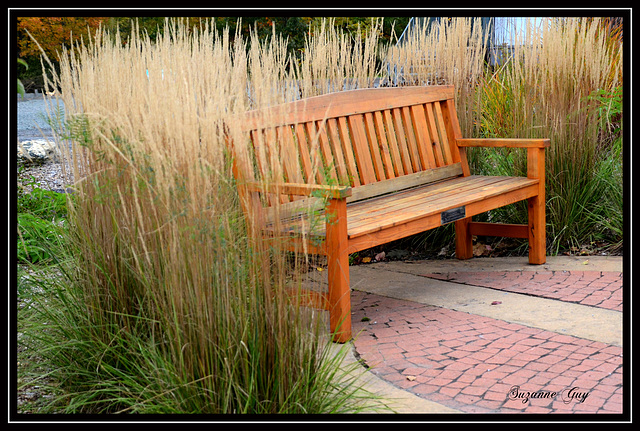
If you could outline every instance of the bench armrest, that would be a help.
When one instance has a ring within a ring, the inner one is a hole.
[[[534,179],[541,179],[542,189],[544,188],[545,166],[544,156],[545,148],[550,147],[550,139],[513,139],[509,138],[495,139],[490,138],[486,139],[479,138],[475,139],[456,139],[456,144],[460,147],[489,147],[496,148],[500,147],[519,148],[527,148],[527,177]]]
[[[495,139],[492,138],[484,139],[479,138],[475,139],[471,138],[469,139],[457,139],[456,144],[460,147],[500,147],[523,148],[546,148],[550,146],[550,139],[513,139],[509,138]]]
[[[334,199],[343,199],[352,195],[352,189],[348,186],[335,186],[293,183],[277,183],[267,184],[256,182],[248,182],[244,184],[248,191],[259,192],[265,192],[289,195],[314,196],[319,196]]]

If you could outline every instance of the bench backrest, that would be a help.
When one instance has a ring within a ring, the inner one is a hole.
[[[262,110],[249,111],[245,117],[244,129],[249,135],[252,143],[254,172],[244,177],[255,175],[275,181],[295,183],[351,185],[354,189],[350,200],[357,200],[445,178],[461,175],[468,172],[464,155],[463,160],[454,139],[461,137],[454,105],[454,88],[450,86],[427,86],[352,90],[318,96]],[[290,199],[281,197],[281,202]]]

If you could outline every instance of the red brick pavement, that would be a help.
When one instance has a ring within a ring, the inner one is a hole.
[[[353,316],[356,351],[373,373],[393,384],[426,399],[466,412],[477,413],[622,413],[622,348],[490,318],[442,308],[355,291],[352,295]]]
[[[616,272],[584,271],[546,271],[542,272],[530,271],[516,271],[502,272],[489,271],[485,272],[460,272],[423,274],[426,277],[459,283],[490,288],[531,295],[571,302],[619,311],[622,311],[622,273]]]

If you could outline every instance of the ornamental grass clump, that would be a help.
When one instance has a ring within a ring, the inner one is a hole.
[[[505,61],[486,73],[482,79],[479,116],[480,134],[484,137],[515,138],[550,138],[551,146],[547,151],[547,212],[549,247],[551,253],[601,240],[618,247],[622,240],[622,201],[621,152],[616,150],[616,142],[621,143],[621,129],[612,130],[609,112],[621,115],[621,106],[615,96],[622,86],[622,46],[619,30],[604,19],[570,18],[548,18],[539,21],[537,26],[530,21],[520,34],[516,31],[512,49],[503,57]],[[526,153],[504,149],[488,158],[486,152],[471,160],[479,170],[491,173],[519,175],[526,172]],[[522,206],[519,213],[511,211],[507,217],[514,223],[526,218],[526,208]],[[608,97],[594,97],[604,94]]]
[[[623,228],[622,177],[622,23],[605,18],[555,17],[523,21],[526,25],[518,31],[513,27],[509,44],[497,48],[497,62],[487,63],[487,35],[482,33],[479,19],[461,18],[443,19],[430,25],[418,25],[408,30],[400,44],[388,48],[386,57],[388,80],[399,85],[422,85],[453,84],[456,89],[456,106],[463,136],[487,138],[549,138],[552,146],[546,151],[548,252],[552,254],[603,242],[612,250],[621,249]],[[467,151],[472,172],[489,175],[526,175],[526,152],[510,149],[475,149]],[[495,210],[481,216],[495,222],[525,223],[527,218],[526,202]]]
[[[331,413],[360,411],[368,397],[341,362],[348,347],[335,354],[324,313],[298,306],[284,291],[300,283],[300,259],[252,236],[232,174],[235,154],[243,154],[242,125],[235,119],[252,105],[275,103],[273,86],[279,82],[287,61],[271,48],[285,45],[276,37],[265,45],[254,37],[250,49],[241,37],[231,38],[228,31],[218,34],[205,23],[191,30],[178,21],[168,21],[155,41],[136,30],[127,41],[105,31],[61,54],[60,71],[48,84],[57,89],[67,111],[58,138],[71,140],[72,150],[68,154],[76,181],[73,201],[69,200],[69,257],[64,276],[46,301],[33,307],[23,325],[30,346],[41,354],[51,368],[56,395],[44,410],[78,413]]]

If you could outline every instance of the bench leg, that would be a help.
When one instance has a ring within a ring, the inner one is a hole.
[[[528,225],[529,247],[529,264],[542,264],[546,262],[546,226],[545,203],[545,148],[527,148],[527,177],[540,179],[538,192],[537,196],[528,199]]]
[[[471,236],[469,225],[471,221],[471,216],[466,218],[462,219],[455,222],[455,231],[456,257],[461,260],[473,258],[473,253],[472,234]]]
[[[537,196],[528,199],[528,225],[529,247],[529,264],[544,264],[546,261],[546,217],[545,212],[544,197]]]
[[[327,209],[326,244],[327,248],[329,293],[328,291],[331,334],[334,334],[334,341],[340,343],[348,342],[351,338],[351,313],[349,267],[346,205],[346,199],[331,199],[328,204]]]

